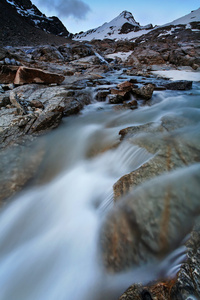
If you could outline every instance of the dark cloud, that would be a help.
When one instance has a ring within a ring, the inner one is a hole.
[[[90,6],[81,0],[38,0],[37,2],[44,7],[47,7],[48,10],[56,10],[58,18],[59,17],[64,17],[73,16],[76,18],[81,19],[85,18],[86,14],[90,11]]]
[[[75,17],[80,19],[84,18],[89,11],[90,11],[90,7],[87,4],[80,0],[60,0],[60,4],[58,6],[58,2],[56,2],[56,8],[60,16],[64,17],[65,16],[69,16],[71,15]]]

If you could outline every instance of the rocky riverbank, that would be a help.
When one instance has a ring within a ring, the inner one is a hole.
[[[159,59],[157,52],[151,53],[152,43],[148,46],[123,42],[112,43],[108,40],[85,43],[72,42],[58,46],[16,47],[0,48],[0,59],[0,168],[5,175],[1,182],[1,201],[3,202],[27,185],[34,176],[45,157],[46,145],[36,142],[39,137],[58,127],[66,117],[80,113],[85,106],[95,102],[105,102],[112,107],[113,114],[119,111],[134,111],[152,107],[159,101],[156,96],[159,91],[184,93],[193,94],[192,104],[199,95],[192,90],[194,84],[191,80],[174,81],[156,77],[151,72],[155,70],[189,70],[199,74],[199,44],[188,45],[188,51],[179,53],[176,45],[170,51],[182,58],[173,60],[171,54],[164,50],[165,58]],[[150,120],[144,124],[121,128],[119,144],[128,142],[150,153],[152,158],[133,171],[122,176],[113,186],[116,208],[109,213],[101,234],[101,244],[106,268],[113,273],[125,270],[129,267],[159,259],[177,247],[186,234],[192,231],[192,223],[188,221],[199,212],[199,186],[199,168],[191,165],[200,162],[199,152],[200,148],[196,127],[198,122],[195,118],[188,118],[187,114],[183,112],[176,115],[163,116],[159,124]],[[166,274],[160,274],[159,280],[144,286],[133,284],[120,299],[184,299],[188,296],[200,297],[198,265],[199,261],[198,255],[199,235],[198,222],[187,243],[187,251],[188,259],[183,261],[178,273],[169,278]],[[119,51],[124,52],[136,50],[124,60],[117,56]],[[108,59],[108,54],[115,54],[116,58]],[[141,57],[147,57],[148,51],[148,62]],[[162,275],[166,280],[161,282]],[[161,107],[161,111],[165,111],[165,107]],[[180,186],[185,188],[180,192]]]

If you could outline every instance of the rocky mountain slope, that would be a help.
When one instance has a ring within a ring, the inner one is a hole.
[[[62,23],[57,17],[47,17],[39,11],[37,7],[29,0],[1,0],[0,5],[0,15],[1,25],[0,38],[0,42],[3,46],[12,45],[22,45],[20,46],[31,44],[60,43],[59,44],[65,43],[66,37],[70,37],[71,35]]]
[[[74,37],[75,40],[86,40],[90,41],[96,39],[102,40],[107,38],[117,40],[134,40],[139,37],[146,34],[148,38],[148,33],[159,30],[160,32],[160,36],[171,35],[175,32],[177,33],[183,29],[191,30],[193,32],[200,32],[200,8],[193,11],[187,15],[182,17],[167,24],[161,26],[157,26],[153,28],[152,24],[147,25],[142,27],[138,22],[136,22],[133,16],[130,12],[124,11],[118,16],[114,19],[108,23],[106,23],[99,27],[82,33],[76,34]]]

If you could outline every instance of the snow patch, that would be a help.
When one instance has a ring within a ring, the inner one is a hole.
[[[127,59],[133,52],[134,51],[131,51],[127,52],[119,52],[111,54],[106,55],[106,56],[104,57],[113,59],[120,58],[123,62],[127,60]]]
[[[160,27],[171,25],[189,24],[192,22],[200,22],[200,8],[196,10],[195,10],[188,14],[180,18],[175,20],[170,23],[168,23]]]
[[[153,74],[156,75],[166,78],[168,78],[172,80],[183,80],[196,81],[200,81],[200,72],[185,71],[177,70],[170,70],[162,71],[158,70],[160,71],[152,71]]]

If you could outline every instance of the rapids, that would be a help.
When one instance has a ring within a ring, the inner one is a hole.
[[[104,268],[99,247],[99,232],[107,212],[113,208],[113,195],[112,186],[120,177],[138,168],[154,156],[145,149],[126,141],[120,142],[118,133],[122,128],[154,122],[155,126],[159,125],[162,117],[169,116],[175,119],[181,117],[185,119],[185,124],[179,131],[183,139],[192,144],[199,143],[200,103],[200,83],[195,83],[192,92],[163,91],[155,92],[150,106],[142,106],[136,110],[114,110],[113,105],[95,102],[85,107],[79,116],[75,116],[64,119],[61,126],[49,134],[36,140],[45,150],[45,156],[36,176],[18,195],[2,208],[0,215],[0,300],[84,300],[117,299],[126,288],[134,282],[147,282],[157,277],[162,268],[168,274],[176,272],[181,261],[185,258],[183,245],[179,248],[156,267],[146,266],[116,275],[107,274]],[[36,151],[34,145],[29,153]]]

